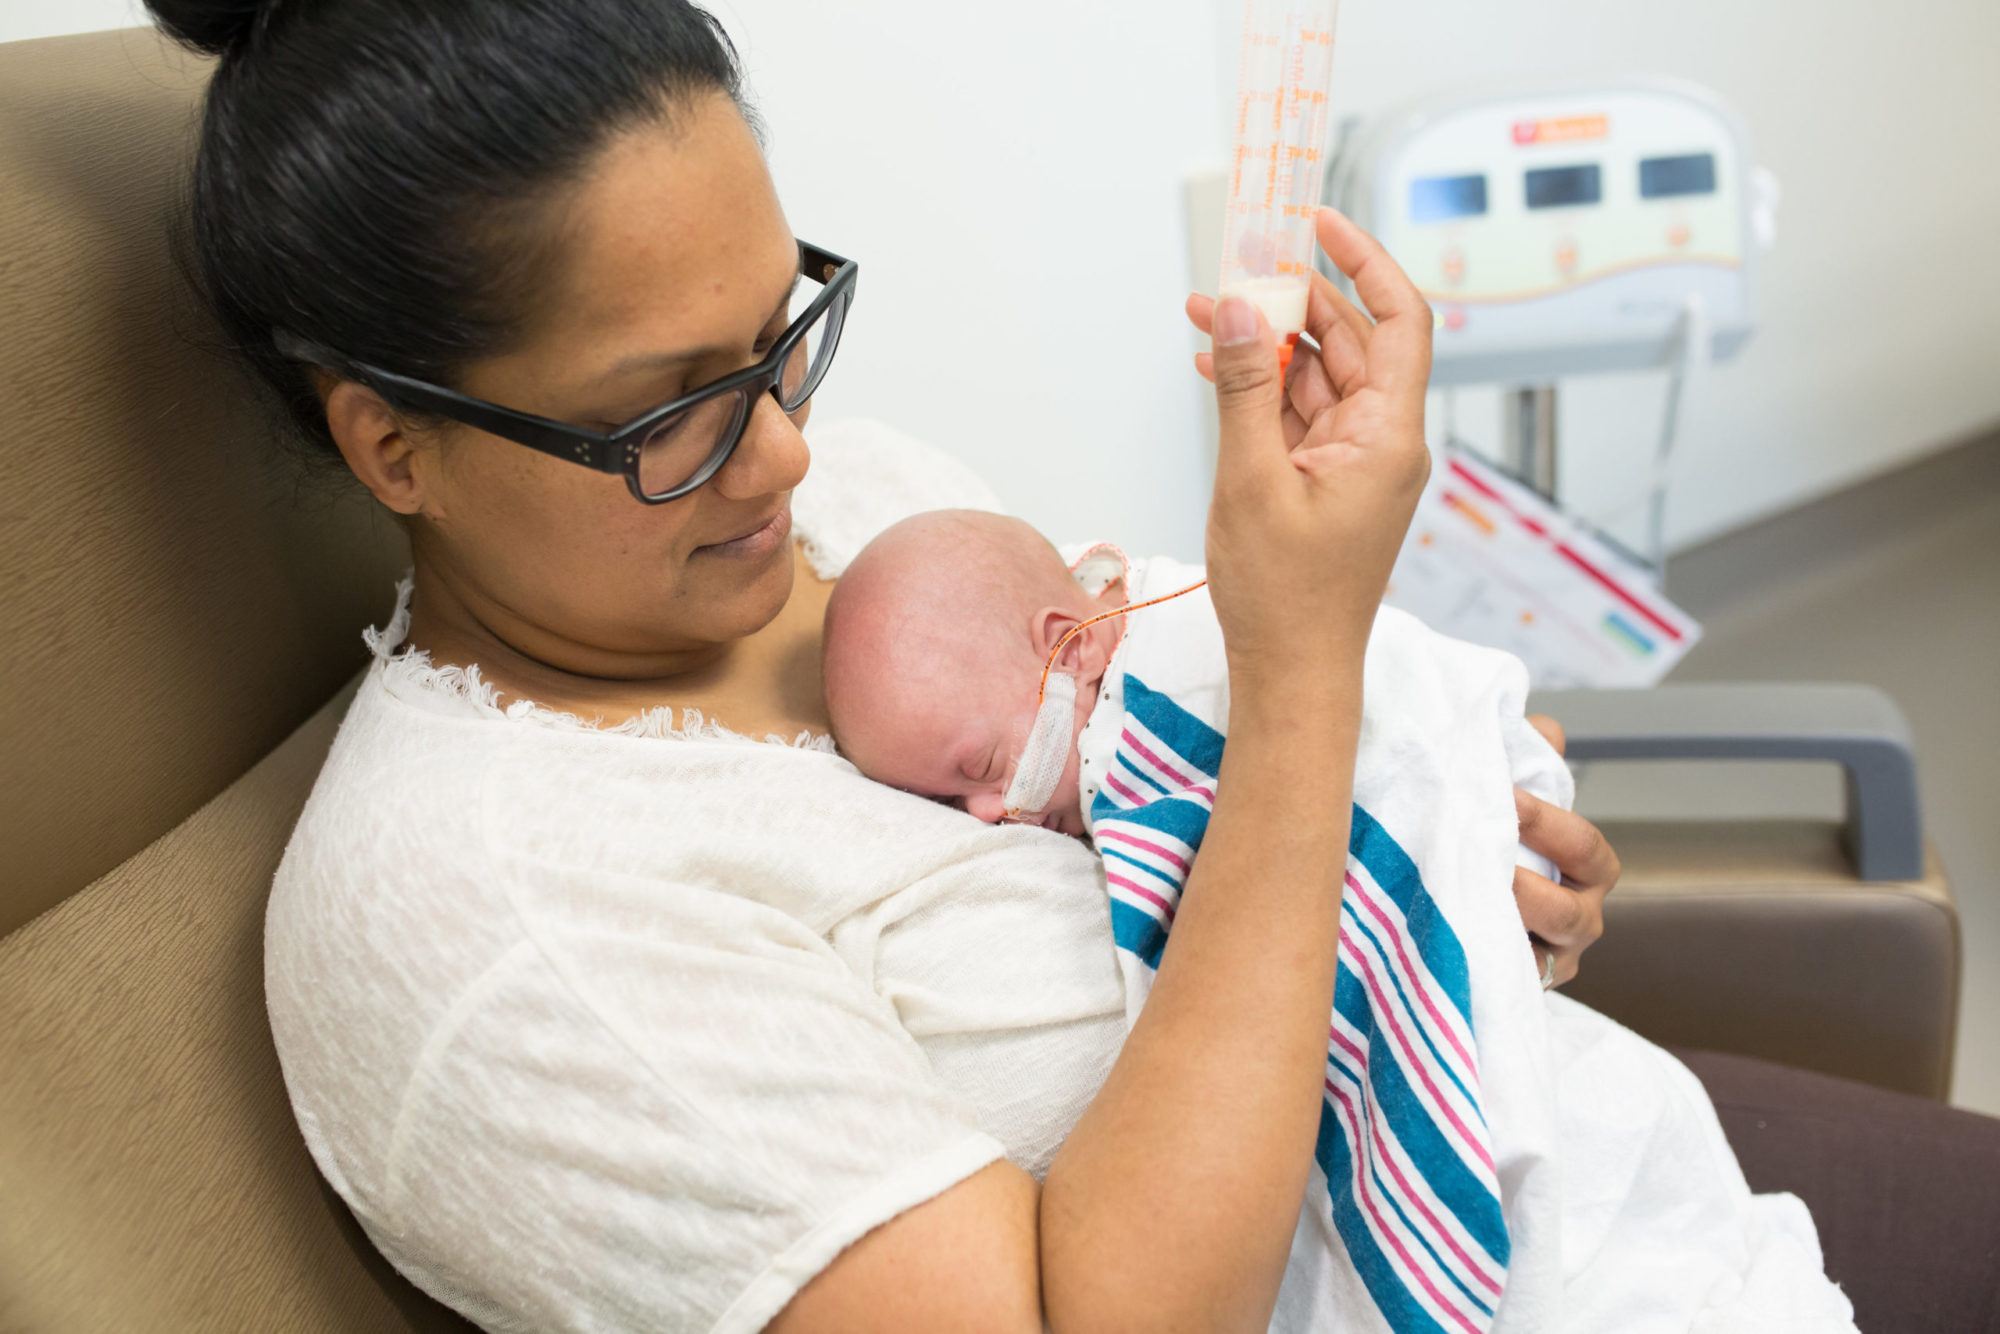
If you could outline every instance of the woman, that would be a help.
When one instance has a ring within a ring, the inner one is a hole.
[[[311,441],[407,523],[415,577],[286,856],[267,922],[267,992],[289,1092],[314,1158],[384,1252],[429,1292],[494,1329],[1263,1328],[1277,1298],[1316,1131],[1365,634],[1422,481],[1428,312],[1391,260],[1347,223],[1329,219],[1321,236],[1376,318],[1320,295],[1310,356],[1285,391],[1269,331],[1241,304],[1190,310],[1212,332],[1224,437],[1207,556],[1231,651],[1231,748],[1213,825],[1149,1006],[1127,1041],[1095,863],[1082,847],[1035,829],[996,827],[868,783],[825,748],[816,641],[830,575],[884,521],[919,507],[980,502],[979,484],[937,457],[870,436],[823,452],[795,543],[790,500],[811,463],[801,431],[853,289],[853,266],[793,239],[770,185],[726,39],[680,0],[148,0],[169,31],[223,58],[208,101],[194,203],[201,273],[221,321]],[[1617,859],[1583,820],[1524,801],[1524,835],[1570,882],[1518,881],[1522,913],[1566,980],[1595,934]]]

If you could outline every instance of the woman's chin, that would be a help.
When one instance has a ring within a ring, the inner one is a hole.
[[[731,637],[739,638],[753,634],[767,626],[780,615],[788,604],[795,588],[796,572],[791,543],[786,541],[769,554],[754,562],[731,562],[742,581],[736,584],[734,593],[720,593],[718,610],[726,607],[731,620],[742,619]]]

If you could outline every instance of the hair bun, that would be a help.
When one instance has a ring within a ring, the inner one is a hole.
[[[161,29],[183,44],[210,55],[225,56],[239,49],[248,42],[267,13],[283,0],[145,0],[146,5]]]

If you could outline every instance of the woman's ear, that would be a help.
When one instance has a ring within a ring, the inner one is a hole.
[[[1075,675],[1084,685],[1102,678],[1119,641],[1118,620],[1098,621],[1068,641],[1053,664],[1053,669]],[[1070,610],[1059,607],[1047,607],[1036,613],[1031,624],[1033,638],[1043,662],[1083,620]]]
[[[349,468],[367,489],[390,510],[406,516],[435,511],[434,498],[427,494],[424,477],[415,465],[417,451],[399,418],[378,394],[353,380],[340,380],[325,392],[325,407],[330,433]]]

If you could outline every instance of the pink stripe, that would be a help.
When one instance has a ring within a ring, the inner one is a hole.
[[[1398,1240],[1382,1216],[1367,1187],[1367,1173],[1362,1170],[1362,1153],[1357,1151],[1354,1156],[1357,1194],[1376,1224],[1376,1234],[1394,1249],[1405,1271],[1419,1282],[1437,1306],[1444,1309],[1468,1334],[1482,1334],[1480,1328],[1435,1287]],[[1358,1118],[1347,1096],[1327,1081],[1327,1087],[1347,1114],[1352,1136],[1358,1151],[1363,1142]]]
[[[1193,788],[1200,779],[1183,773],[1176,767],[1163,760],[1140,741],[1129,727],[1124,730],[1122,738],[1124,742],[1158,769],[1171,778],[1183,789]]]
[[[1442,1033],[1464,1064],[1465,1071],[1470,1076],[1476,1072],[1476,1065],[1471,1055],[1459,1041],[1454,1029],[1440,1013],[1431,996],[1429,989],[1419,983],[1420,974],[1405,950],[1404,933],[1398,930],[1350,870],[1346,876],[1346,883],[1355,890],[1357,898],[1371,912],[1395,945],[1397,956],[1411,985],[1411,989],[1417,993],[1436,1028]]]
[[[1209,786],[1193,785],[1164,793],[1158,797],[1142,797],[1125,789],[1134,803],[1144,805],[1156,800],[1160,801],[1199,797],[1207,807],[1212,809],[1215,799],[1214,789]],[[1118,757],[1124,765],[1136,773],[1141,772],[1130,756],[1121,750]],[[1169,772],[1168,778],[1177,778]],[[1111,776],[1107,773],[1107,782]]]
[[[1489,1276],[1482,1265],[1464,1252],[1404,1177],[1392,1156],[1385,1151],[1376,1150],[1378,1139],[1370,1136],[1368,1160],[1386,1165],[1405,1198],[1424,1216],[1435,1234],[1453,1253],[1464,1267],[1472,1271],[1497,1298],[1502,1292],[1501,1286]],[[1336,1029],[1330,1028],[1329,1037],[1353,1057],[1360,1069],[1361,1077],[1365,1080],[1368,1063],[1367,1054],[1357,1048]],[[1372,1099],[1366,1099],[1371,1128],[1382,1124],[1379,1104]],[[1362,1151],[1357,1143],[1357,1157]],[[1329,1079],[1328,1088],[1334,1088]]]
[[[1190,864],[1180,856],[1161,846],[1108,827],[1100,828],[1097,836],[1100,842],[1109,840],[1123,843],[1158,856],[1174,865],[1185,875],[1191,872]]]
[[[1165,913],[1170,924],[1175,916],[1174,908],[1164,898],[1123,877],[1107,871],[1106,876],[1108,882],[1153,903]]]
[[[1383,1125],[1379,1104],[1372,1099],[1365,1099],[1371,1130],[1368,1152],[1368,1161],[1386,1166],[1407,1202],[1420,1212],[1431,1227],[1433,1234],[1450,1249],[1463,1268],[1470,1271],[1497,1297],[1502,1289],[1485,1271],[1484,1267],[1462,1250],[1450,1233],[1431,1211],[1400,1171],[1393,1155],[1379,1148],[1378,1128]]]
[[[1107,772],[1105,776],[1105,784],[1113,789],[1119,796],[1136,806],[1145,804],[1144,800],[1118,779],[1115,774]]]
[[[1330,1027],[1329,1032],[1330,1041],[1350,1055],[1365,1073],[1368,1060],[1367,1053],[1362,1049],[1357,1047],[1343,1034],[1336,1028]]]
[[[1404,1053],[1408,1066],[1415,1071],[1430,1096],[1432,1103],[1445,1117],[1488,1170],[1494,1170],[1494,1164],[1489,1150],[1462,1122],[1437,1088],[1424,1064],[1418,1057],[1412,1045],[1396,1020],[1394,1012],[1364,953],[1357,948],[1351,954],[1359,966],[1357,970],[1374,1003],[1372,1008],[1394,1037]]]

